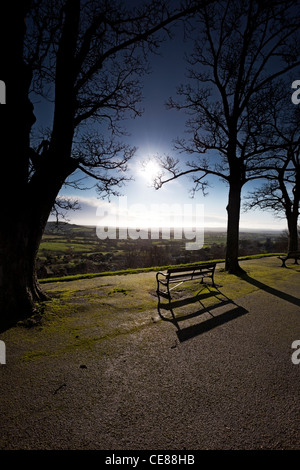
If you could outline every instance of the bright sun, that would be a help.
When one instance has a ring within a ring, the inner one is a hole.
[[[161,171],[161,169],[159,165],[155,160],[151,159],[147,160],[149,161],[143,163],[142,172],[143,175],[148,182],[148,183],[152,183],[155,178]]]

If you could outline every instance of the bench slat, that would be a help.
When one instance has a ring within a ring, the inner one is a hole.
[[[188,273],[176,274],[175,276],[169,275],[171,276],[167,276],[170,282],[175,281],[173,280],[184,278],[190,279],[202,277],[206,277],[204,276],[207,275],[212,276],[213,272],[214,271],[204,271],[200,273]]]
[[[171,268],[167,270],[168,275],[169,274],[181,272],[188,272],[206,269],[209,268],[215,268],[216,264],[212,264],[206,264],[188,267]]]
[[[185,274],[179,275],[172,277],[167,277],[167,279],[165,280],[159,280],[160,283],[164,285],[166,285],[169,283],[174,283],[178,281],[188,281],[197,279],[205,277],[213,277],[211,276],[213,275],[212,271],[207,272],[190,275]]]

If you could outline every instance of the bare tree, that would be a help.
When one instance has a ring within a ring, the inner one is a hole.
[[[269,156],[271,162],[270,169],[266,175],[267,181],[250,193],[246,198],[245,209],[248,210],[258,207],[263,210],[268,210],[274,212],[277,216],[286,218],[288,229],[288,251],[294,251],[298,250],[298,223],[300,199],[300,109],[293,105],[287,107],[285,96],[282,99],[278,94],[279,99],[275,101],[273,106],[269,106],[269,124],[265,131],[272,135],[274,140],[279,144],[277,150],[273,154]]]
[[[198,13],[193,34],[201,33],[196,39],[194,51],[188,56],[189,72],[189,81],[178,88],[178,102],[171,98],[167,106],[188,112],[187,131],[190,135],[190,139],[178,139],[175,146],[181,157],[166,156],[161,159],[162,166],[170,176],[162,175],[156,180],[156,187],[181,176],[189,174],[193,175],[195,185],[194,190],[201,189],[205,191],[208,185],[207,177],[212,174],[219,177],[229,185],[227,212],[228,218],[227,228],[226,271],[237,274],[242,272],[238,262],[239,228],[241,197],[241,190],[248,181],[262,177],[267,169],[266,160],[257,158],[275,146],[271,140],[259,139],[261,130],[266,124],[265,114],[268,107],[268,100],[276,81],[284,77],[300,64],[296,38],[299,28],[299,1],[220,0],[203,8]],[[183,156],[194,155],[195,159],[187,162],[184,167],[180,166]]]
[[[163,1],[136,2],[134,8],[129,2],[98,0],[33,0],[23,2],[16,9],[14,4],[3,13],[8,27],[6,36],[2,38],[1,77],[7,88],[7,103],[1,110],[5,117],[1,126],[2,174],[11,184],[11,193],[1,187],[4,204],[0,237],[0,329],[5,328],[33,313],[35,303],[46,298],[37,281],[35,266],[36,256],[45,226],[58,194],[65,181],[77,170],[97,179],[100,193],[115,191],[125,180],[124,172],[127,163],[135,150],[118,141],[122,134],[120,124],[126,116],[137,116],[142,111],[138,108],[141,92],[141,76],[147,68],[147,55],[158,47],[162,39],[168,35],[171,23],[193,13],[202,2],[191,0],[171,4]],[[40,94],[53,104],[53,118],[49,134],[42,142],[32,145],[30,133],[36,118],[29,97],[30,93]]]

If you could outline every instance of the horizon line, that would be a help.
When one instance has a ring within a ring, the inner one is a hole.
[[[197,230],[202,229],[205,231],[209,230],[216,231],[216,230],[221,231],[227,232],[227,226],[190,226],[186,225],[186,226],[164,227],[156,225],[155,226],[147,227],[143,226],[139,227],[133,226],[124,226],[104,225],[85,223],[76,223],[69,221],[62,221],[48,220],[47,223],[51,223],[58,224],[73,225],[92,228],[103,227],[108,229],[125,230],[141,230],[145,231],[158,230],[169,230],[180,229],[184,230],[188,229]],[[281,228],[257,227],[244,227],[240,226],[239,231],[263,231],[278,232],[282,232],[286,230],[286,228]]]

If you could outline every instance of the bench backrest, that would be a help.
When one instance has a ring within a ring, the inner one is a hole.
[[[208,264],[204,264],[187,267],[170,268],[167,270],[167,274],[170,275],[180,273],[191,273],[195,271],[207,270],[208,269],[212,270],[215,268],[216,264],[217,263],[206,263]]]
[[[288,255],[289,257],[300,256],[300,251],[290,251],[292,252],[288,252]]]

